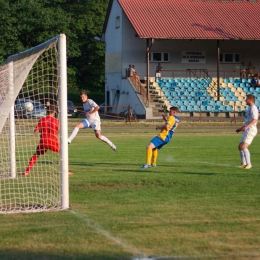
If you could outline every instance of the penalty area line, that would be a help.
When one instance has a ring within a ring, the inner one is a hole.
[[[111,240],[134,253],[135,254],[141,258],[134,258],[137,259],[150,259],[152,258],[148,258],[146,254],[138,250],[133,246],[127,243],[112,235],[102,227],[95,223],[85,215],[81,213],[74,210],[71,210],[69,211],[78,217],[83,221],[90,227],[94,229],[101,234]]]

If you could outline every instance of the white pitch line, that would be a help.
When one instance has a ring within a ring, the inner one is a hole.
[[[107,231],[103,228],[97,224],[95,223],[85,215],[79,212],[72,210],[70,210],[70,211],[82,220],[87,223],[87,225],[91,227],[106,237],[110,240],[111,240],[122,246],[122,247],[127,249],[131,251],[135,254],[141,258],[135,258],[133,259],[147,260],[145,259],[153,260],[153,258],[150,258],[144,253],[135,248],[134,246],[130,245],[116,237],[113,236]]]

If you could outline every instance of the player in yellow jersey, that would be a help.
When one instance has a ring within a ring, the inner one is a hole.
[[[174,133],[174,131],[177,127],[179,122],[179,118],[177,115],[179,111],[180,110],[176,107],[171,107],[169,112],[169,116],[167,119],[163,117],[165,119],[166,123],[162,126],[158,126],[157,125],[156,130],[160,129],[161,131],[157,136],[153,138],[147,146],[146,149],[146,163],[141,167],[143,168],[147,168],[156,167],[156,163],[158,155],[158,149],[162,148],[165,145],[170,141]]]

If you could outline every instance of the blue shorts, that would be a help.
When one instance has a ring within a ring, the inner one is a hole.
[[[157,136],[153,138],[150,142],[154,144],[154,145],[157,149],[161,149],[162,147],[168,143],[168,141],[165,141],[160,138]]]

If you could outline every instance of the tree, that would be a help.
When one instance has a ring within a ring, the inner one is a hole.
[[[104,45],[94,40],[95,35],[100,37],[107,8],[108,0],[0,0],[1,9],[0,10],[0,31],[1,35],[0,42],[0,62],[2,62],[9,56],[37,45],[61,33],[66,33],[68,44],[68,84],[69,90],[77,90],[82,88],[92,91],[103,91],[104,87]]]

